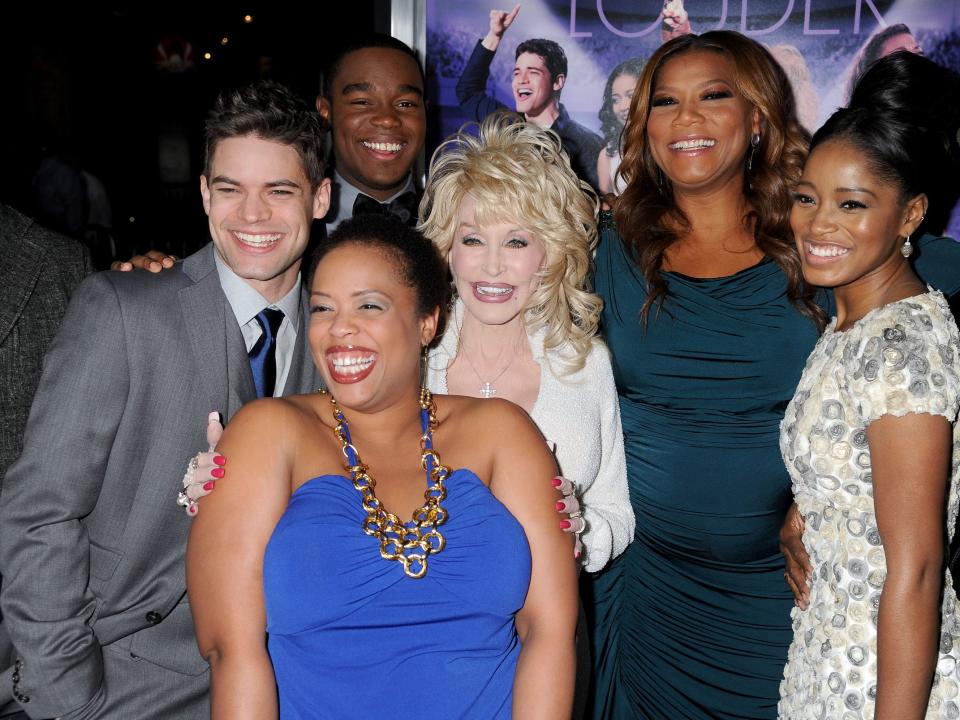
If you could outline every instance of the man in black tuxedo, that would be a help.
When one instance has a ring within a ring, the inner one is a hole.
[[[373,34],[344,48],[336,57],[325,74],[323,91],[316,101],[318,113],[331,127],[333,142],[333,191],[330,210],[325,218],[329,231],[356,213],[379,212],[393,215],[410,224],[416,223],[419,194],[413,175],[413,168],[424,146],[426,125],[423,71],[415,52],[403,43],[388,35]]]

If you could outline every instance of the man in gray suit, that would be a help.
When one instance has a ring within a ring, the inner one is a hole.
[[[40,378],[43,357],[59,326],[71,294],[79,283],[94,270],[87,249],[77,241],[46,229],[8,206],[0,204],[0,254],[5,260],[0,266],[0,489],[8,467],[21,452],[23,435],[32,399]],[[0,624],[0,670],[13,664],[12,648],[3,628]],[[13,708],[5,707],[4,693],[0,688],[0,717]],[[8,682],[6,696],[10,695]]]
[[[22,437],[33,396],[38,384],[43,357],[59,326],[72,292],[94,268],[88,251],[80,242],[47,229],[7,205],[0,204],[0,255],[5,259],[0,266],[0,432],[0,489],[8,466],[18,457],[22,448]]]
[[[184,554],[190,519],[174,503],[186,462],[204,442],[205,428],[196,420],[213,409],[227,419],[255,396],[308,392],[319,385],[306,340],[307,307],[299,273],[312,219],[323,217],[329,204],[329,181],[323,179],[318,116],[278,84],[263,83],[220,97],[207,123],[207,158],[200,188],[213,242],[166,273],[101,273],[86,280],[73,296],[61,329],[50,348],[25,435],[23,453],[7,473],[0,502],[0,607],[18,656],[9,672],[13,696],[30,718],[207,718],[208,668],[197,649],[185,591]]]

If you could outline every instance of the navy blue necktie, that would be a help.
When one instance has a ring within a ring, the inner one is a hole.
[[[282,310],[266,308],[257,315],[256,319],[262,329],[262,334],[249,352],[250,363],[258,398],[273,396],[276,380],[276,336],[284,317]]]

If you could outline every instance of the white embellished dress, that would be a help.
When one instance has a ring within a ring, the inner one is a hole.
[[[880,416],[925,413],[943,415],[954,424],[952,469],[947,501],[946,526],[951,537],[958,512],[958,471],[960,467],[960,434],[956,423],[960,398],[960,343],[957,328],[942,294],[932,291],[873,310],[844,332],[836,332],[834,318],[811,353],[795,395],[788,406],[781,427],[781,449],[791,477],[794,496],[806,524],[803,539],[814,569],[809,608],[792,612],[794,636],[780,689],[779,718],[855,720],[874,718],[877,677],[877,616],[886,573],[885,555],[875,516],[871,461],[865,428]],[[950,573],[945,572],[939,657],[926,718],[960,718],[960,619]]]

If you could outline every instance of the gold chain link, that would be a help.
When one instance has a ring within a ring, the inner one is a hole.
[[[362,498],[361,503],[366,515],[361,527],[364,533],[379,540],[381,556],[385,559],[402,563],[406,576],[416,579],[424,577],[427,571],[428,557],[443,551],[446,540],[437,528],[448,520],[448,513],[440,504],[448,496],[444,483],[450,473],[449,468],[443,465],[437,452],[428,445],[437,426],[436,407],[429,389],[420,388],[420,408],[428,413],[428,424],[420,439],[421,466],[425,471],[431,463],[430,484],[424,494],[425,502],[414,511],[412,523],[406,524],[396,515],[386,510],[375,494],[376,480],[370,475],[357,450],[347,439],[348,424],[335,399],[330,397],[335,423],[334,431],[342,445],[342,450],[347,461],[345,467]],[[350,462],[351,451],[356,464]]]

